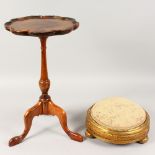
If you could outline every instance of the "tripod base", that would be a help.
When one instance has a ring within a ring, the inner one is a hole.
[[[25,128],[22,134],[18,136],[11,138],[9,142],[9,146],[13,146],[18,144],[22,142],[23,140],[27,135],[31,127],[33,118],[36,116],[43,115],[48,115],[57,116],[63,129],[66,133],[71,139],[76,141],[81,142],[83,141],[83,137],[80,134],[70,131],[68,127],[67,126],[67,119],[66,112],[60,107],[53,103],[53,102],[48,95],[46,96],[41,96],[41,97],[37,104],[35,105],[31,108],[27,110],[24,116],[24,120]]]

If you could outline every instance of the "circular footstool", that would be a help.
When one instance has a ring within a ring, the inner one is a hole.
[[[148,138],[149,124],[149,116],[148,114],[142,107],[135,103],[125,98],[119,97],[111,97],[95,103],[93,106],[88,109],[86,121],[86,136],[92,138],[97,138],[113,144],[127,144],[135,142],[142,143],[143,145],[143,143],[147,142]]]

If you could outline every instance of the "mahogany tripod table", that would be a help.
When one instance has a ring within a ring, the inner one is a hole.
[[[27,110],[24,116],[25,129],[21,135],[14,137],[9,141],[9,146],[13,146],[17,144],[21,143],[28,133],[31,127],[33,118],[36,116],[43,115],[48,115],[57,116],[63,129],[69,137],[73,140],[81,142],[83,141],[83,137],[80,134],[70,131],[68,127],[67,126],[67,117],[65,112],[62,108],[58,106],[53,102],[48,94],[48,92],[50,85],[50,81],[48,77],[47,63],[46,58],[46,41],[49,36],[60,35],[66,34],[78,28],[79,24],[75,19],[66,17],[54,16],[28,16],[26,17],[25,17],[13,19],[5,24],[5,28],[15,34],[19,35],[30,36],[39,37],[39,38],[41,42],[41,76],[39,81],[39,85],[42,93],[38,102],[31,108]]]

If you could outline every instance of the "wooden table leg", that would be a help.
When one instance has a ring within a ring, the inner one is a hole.
[[[67,125],[67,116],[65,111],[60,107],[55,104],[51,101],[49,101],[49,105],[48,110],[49,110],[49,114],[54,115],[56,115],[58,118],[60,122],[61,126],[68,136],[73,140],[81,142],[83,141],[83,138],[80,134],[72,132],[73,131],[70,131]]]
[[[41,102],[38,102],[37,104],[28,110],[26,112],[24,116],[24,120],[25,128],[22,134],[18,136],[11,138],[9,142],[9,146],[13,146],[22,142],[23,139],[25,138],[29,131],[31,127],[33,118],[36,116],[39,116],[42,112],[42,107]]]

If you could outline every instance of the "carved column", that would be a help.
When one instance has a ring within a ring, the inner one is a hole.
[[[47,37],[40,37],[41,45],[41,76],[39,82],[39,84],[42,94],[40,97],[40,101],[42,102],[42,114],[46,114],[50,113],[48,111],[48,103],[50,100],[50,96],[48,95],[48,91],[50,87],[50,80],[48,78],[47,60],[46,57],[46,45]]]

